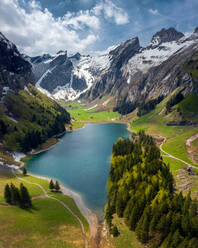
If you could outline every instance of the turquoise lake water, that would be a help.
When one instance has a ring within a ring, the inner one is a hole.
[[[126,137],[130,134],[125,124],[114,124],[110,123],[108,124],[87,124],[84,128],[66,134],[61,138],[61,142],[49,150],[33,156],[27,165],[27,169],[32,173],[57,179],[66,186],[82,195],[86,205],[92,210],[98,213],[103,213],[104,206],[106,201],[106,191],[112,148],[113,143],[120,137]]]

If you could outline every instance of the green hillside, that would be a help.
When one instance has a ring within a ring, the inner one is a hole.
[[[70,122],[70,116],[65,109],[64,109],[54,101],[43,94],[39,91],[33,86],[29,84],[27,87],[27,90],[22,90],[18,92],[18,94],[9,91],[4,100],[4,104],[0,105],[0,142],[3,143],[3,147],[11,151],[27,152],[35,148],[40,144],[44,142],[49,138],[65,130],[65,124]]]
[[[198,54],[196,51],[194,54],[188,62],[186,63],[185,64],[183,68],[183,73],[186,72],[192,75],[192,76],[195,81],[198,77],[198,69],[197,71],[198,65]]]
[[[188,96],[177,105],[177,108],[178,110],[185,119],[188,119],[194,122],[198,123],[198,95],[194,94]]]

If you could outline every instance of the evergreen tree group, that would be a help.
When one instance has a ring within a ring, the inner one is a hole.
[[[60,186],[58,181],[55,182],[55,184],[51,178],[49,185],[50,190],[52,191],[59,192],[60,190]]]
[[[28,169],[24,168],[22,170],[24,176],[27,175],[27,170]]]
[[[182,101],[184,98],[184,97],[181,92],[180,92],[176,94],[171,97],[166,104],[166,113],[167,115],[170,111],[171,113],[171,108],[175,105]]]
[[[9,186],[9,184],[6,184],[4,191],[4,196],[7,203],[12,205],[16,205],[22,208],[26,209],[31,207],[32,205],[31,198],[27,189],[21,182],[20,187],[21,188],[17,188],[12,182]]]
[[[152,137],[147,135],[141,130],[136,137],[134,136],[130,139],[120,139],[113,145],[112,160],[108,183],[108,199],[105,210],[105,215],[106,221],[109,226],[111,233],[116,231],[112,224],[113,214],[116,213],[119,217],[123,217],[126,223],[130,229],[135,231],[137,238],[143,243],[149,244],[149,247],[156,248],[163,246],[165,248],[198,248],[198,205],[197,201],[191,199],[190,193],[185,197],[180,193],[175,193],[173,185],[174,185],[173,177],[169,170],[169,166],[164,163],[159,150]]]
[[[7,95],[5,96],[4,101],[7,111],[13,113],[14,117],[19,121],[17,122],[10,122],[5,113],[1,110],[0,119],[0,136],[3,141],[4,139],[3,146],[10,151],[28,152],[36,148],[47,140],[47,139],[65,131],[65,123],[70,124],[70,117],[69,113],[56,102],[45,95],[39,91],[32,85],[28,83],[27,88],[29,90],[20,90],[17,95],[13,92],[9,91]]]

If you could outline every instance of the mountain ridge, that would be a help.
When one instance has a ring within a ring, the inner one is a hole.
[[[79,100],[86,103],[98,100],[105,96],[109,96],[114,97],[115,101],[114,110],[118,111],[123,114],[127,114],[143,104],[155,99],[162,99],[172,92],[177,86],[177,84],[182,85],[178,80],[185,81],[188,77],[191,91],[186,90],[185,97],[188,93],[197,92],[197,87],[191,85],[193,80],[190,75],[185,75],[185,79],[181,79],[181,75],[182,66],[192,55],[197,50],[196,45],[198,42],[198,31],[197,27],[193,33],[185,35],[173,28],[163,28],[154,34],[150,42],[147,46],[143,47],[140,45],[138,37],[133,38],[126,41],[97,56],[83,55],[77,53],[71,56],[67,56],[67,52],[61,51],[54,56],[49,55],[50,58],[47,60],[41,56],[41,62],[38,63],[32,62],[33,71],[37,82],[36,85],[42,92],[55,99],[74,100]],[[66,59],[59,63],[61,55]],[[151,81],[156,83],[156,87],[151,83]],[[159,80],[164,82],[159,84]],[[188,83],[184,83],[186,88]]]
[[[65,131],[65,123],[70,123],[70,116],[66,110],[61,107],[58,103],[40,92],[31,84],[35,84],[34,77],[32,71],[32,66],[19,52],[16,46],[0,33],[0,151],[9,151],[28,152],[32,149],[34,149],[51,137]]]
[[[143,103],[146,103],[159,97],[162,99],[172,92],[176,88],[184,82],[186,83],[186,92],[185,96],[193,92],[197,92],[196,80],[191,78],[191,75],[185,74],[185,77],[180,82],[183,66],[198,49],[198,37],[196,31],[192,34],[187,36],[182,36],[179,40],[163,43],[159,43],[157,47],[148,46],[140,49],[120,70],[120,76],[116,78],[112,82],[112,77],[108,77],[108,73],[104,74],[102,79],[94,84],[90,90],[82,98],[92,101],[103,96],[108,94],[116,99],[115,110],[123,114],[126,114],[132,111]],[[188,83],[191,85],[194,82],[190,92],[188,89]],[[103,86],[102,91],[98,92],[101,87],[101,83]],[[187,84],[186,78],[190,79]]]

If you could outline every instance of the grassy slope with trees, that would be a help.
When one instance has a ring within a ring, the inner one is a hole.
[[[156,108],[147,114],[140,117],[136,117],[132,119],[131,124],[131,129],[136,132],[142,129],[148,133],[156,137],[162,136],[167,138],[167,142],[163,145],[163,149],[171,154],[184,160],[189,163],[194,164],[189,158],[186,148],[186,140],[190,137],[198,132],[198,128],[197,125],[190,126],[186,125],[172,126],[166,125],[173,120],[177,121],[181,121],[181,118],[177,119],[178,115],[178,108],[182,113],[186,113],[186,108],[188,108],[188,113],[183,115],[183,118],[189,118],[185,115],[190,115],[196,120],[198,113],[198,108],[196,107],[198,103],[198,99],[197,95],[191,95],[184,99],[179,103],[172,106],[171,113],[167,113],[167,103],[170,102],[171,97],[175,94],[175,91],[172,95],[165,99],[155,107]],[[197,102],[194,104],[195,100]]]
[[[20,248],[24,247],[28,248],[41,247],[52,247],[71,248],[84,247],[84,241],[79,223],[77,221],[60,203],[48,198],[43,197],[43,192],[37,185],[33,185],[23,182],[24,185],[28,190],[32,199],[32,208],[25,210],[17,206],[6,204],[4,196],[4,188],[6,184],[13,183],[16,187],[20,187],[21,180],[10,175],[1,175],[0,180],[0,215],[1,223],[5,223],[0,226],[1,237],[0,246],[7,247],[16,247]],[[49,195],[54,197],[66,203],[69,207],[82,221],[87,233],[88,231],[88,223],[81,214],[73,200],[69,197],[58,193],[54,193],[50,191],[48,182],[44,180],[29,176],[21,176],[21,177],[30,182],[39,184],[43,186]]]
[[[123,218],[130,229],[134,230],[139,240],[143,243],[148,243],[151,247],[176,248],[196,248],[198,241],[198,225],[197,202],[191,199],[189,194],[185,197],[180,193],[174,193],[173,177],[170,172],[169,168],[164,162],[161,156],[160,151],[156,146],[152,138],[144,134],[144,132],[140,132],[137,137],[133,137],[133,141],[126,139],[119,139],[113,146],[112,160],[108,183],[108,200],[105,212],[105,217],[112,233],[114,234],[115,226],[112,226],[112,216],[115,212],[119,217]]]
[[[131,121],[131,129],[136,132],[142,129],[146,131],[148,134],[152,135],[157,138],[161,137],[166,137],[166,142],[162,146],[163,149],[170,154],[198,168],[198,162],[194,161],[190,160],[189,154],[186,147],[186,143],[187,139],[194,135],[198,132],[198,125],[187,125],[171,126],[166,124],[174,120],[179,122],[185,120],[186,116],[191,114],[191,119],[187,118],[186,120],[191,120],[196,122],[198,114],[197,101],[197,95],[190,95],[184,99],[174,105],[170,104],[175,97],[178,93],[178,90],[175,90],[170,96],[166,98],[156,106],[154,110],[140,117],[134,117]],[[197,197],[198,187],[198,182],[197,175],[189,175],[184,170],[187,166],[186,164],[172,158],[164,156],[164,161],[170,165],[170,169],[174,176],[176,183],[177,187],[186,194],[189,189],[192,193],[192,197]],[[178,108],[181,113],[186,113],[186,109],[188,109],[188,114],[178,115]],[[191,149],[194,150],[196,155],[196,148],[193,148],[193,143]],[[168,112],[167,107],[172,106]],[[198,170],[193,169],[197,174]],[[186,188],[186,184],[188,185]]]
[[[10,91],[7,95],[4,100],[4,105],[0,109],[0,140],[3,144],[3,147],[8,150],[13,151],[26,152],[37,147],[51,137],[65,131],[65,123],[70,123],[70,116],[65,109],[64,109],[54,101],[43,94],[39,91],[33,86],[29,84],[27,87],[27,90],[22,90],[15,94]],[[17,121],[14,121],[6,116],[12,114],[12,117]]]

